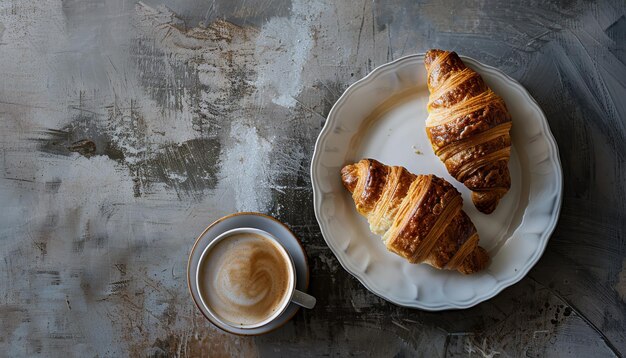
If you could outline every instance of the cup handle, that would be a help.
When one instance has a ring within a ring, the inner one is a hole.
[[[300,306],[308,309],[312,309],[315,306],[316,302],[316,298],[308,294],[298,290],[294,290],[294,292],[292,298],[292,302]]]

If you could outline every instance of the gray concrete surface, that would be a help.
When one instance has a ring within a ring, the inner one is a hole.
[[[626,351],[626,4],[622,1],[369,1],[256,0],[252,1],[149,0],[21,1],[1,0],[0,15],[0,355],[12,356],[287,356],[559,357],[621,357]],[[499,68],[521,82],[543,107],[560,148],[565,181],[562,217],[542,259],[524,280],[472,309],[434,313],[397,307],[368,292],[343,269],[323,241],[313,214],[309,170],[313,144],[333,103],[347,86],[385,62],[434,47],[451,49]],[[197,234],[221,215],[245,210],[265,212],[287,223],[303,241],[311,261],[311,291],[319,298],[316,310],[301,312],[281,330],[252,339],[222,333],[203,319],[190,300],[185,277],[186,257]]]

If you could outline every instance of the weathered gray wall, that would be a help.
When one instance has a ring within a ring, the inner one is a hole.
[[[216,1],[184,0],[2,1],[0,10],[0,353],[12,356],[124,356],[195,356],[201,353],[245,355],[308,356],[328,355],[421,356],[621,356],[626,350],[626,6],[623,1],[478,1],[312,1],[298,0]],[[387,61],[434,47],[451,49],[501,69],[524,84],[546,113],[560,148],[565,180],[562,216],[543,258],[523,281],[491,300],[469,310],[432,313],[396,307],[372,295],[342,269],[322,239],[313,214],[308,169],[315,139],[333,103],[347,86]],[[299,313],[287,326],[258,338],[241,338],[220,332],[203,319],[188,296],[185,274],[186,258],[196,235],[210,222],[227,213],[244,210],[262,211],[287,223],[304,242],[311,262],[311,291],[319,298],[316,310]]]

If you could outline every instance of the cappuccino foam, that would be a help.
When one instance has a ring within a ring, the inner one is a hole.
[[[210,309],[223,320],[232,325],[252,325],[260,322],[270,317],[279,308],[286,298],[290,284],[290,263],[275,244],[270,240],[259,235],[248,233],[243,233],[230,236],[217,243],[215,247],[211,249],[199,270],[200,291]]]

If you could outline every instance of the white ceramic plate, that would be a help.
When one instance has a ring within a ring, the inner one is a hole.
[[[289,252],[296,267],[296,289],[306,293],[309,282],[309,270],[306,253],[300,242],[286,226],[272,217],[263,214],[251,212],[242,212],[223,217],[213,223],[197,238],[189,256],[187,270],[188,287],[194,302],[205,318],[221,329],[230,333],[241,335],[258,335],[270,332],[280,327],[289,321],[299,309],[298,305],[291,303],[285,311],[275,320],[264,326],[251,329],[243,329],[228,326],[212,318],[212,316],[201,302],[199,291],[195,279],[199,261],[203,251],[213,240],[223,233],[229,230],[242,227],[250,227],[265,231],[273,235]]]
[[[497,69],[462,56],[464,62],[479,73],[491,88],[504,99],[513,119],[511,135],[513,144],[509,165],[512,181],[511,189],[491,215],[481,214],[472,204],[469,190],[449,175],[441,161],[435,156],[425,133],[426,107],[429,98],[422,54],[404,57],[379,67],[347,89],[331,110],[316,143],[311,169],[315,213],[325,240],[344,268],[362,282],[370,291],[395,304],[429,310],[437,310],[467,308],[494,296],[506,287],[520,280],[539,259],[556,224],[560,211],[562,192],[562,173],[556,144],[543,113],[536,102],[520,84]],[[366,220],[356,212],[351,196],[343,187],[340,178],[340,168],[363,158],[373,158],[390,165],[400,165],[417,174],[435,174],[448,180],[463,194],[463,208],[477,227],[480,237],[480,245],[489,251],[492,261],[487,270],[474,275],[462,275],[456,272],[435,269],[427,265],[415,265],[388,251],[378,236],[371,233]]]

